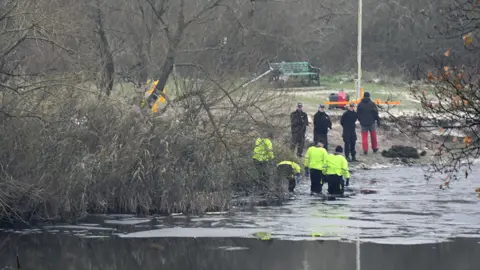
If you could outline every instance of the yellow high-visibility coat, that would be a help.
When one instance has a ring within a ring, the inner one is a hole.
[[[326,160],[328,155],[328,153],[325,148],[321,147],[311,146],[307,151],[305,158],[304,166],[310,168],[310,169],[323,170],[326,164]]]
[[[336,154],[329,154],[326,161],[326,168],[324,174],[327,175],[335,175],[342,176],[346,178],[350,178],[350,175],[348,167],[348,162],[344,156]]]
[[[271,140],[267,138],[257,138],[255,144],[253,156],[253,159],[261,162],[266,161],[274,160],[273,147]]]
[[[296,174],[301,172],[301,170],[300,166],[296,163],[291,161],[283,161],[279,163],[278,162],[277,167],[281,165],[290,165],[292,167],[294,174]]]

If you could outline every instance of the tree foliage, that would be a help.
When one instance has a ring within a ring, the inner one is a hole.
[[[238,76],[267,70],[267,61],[297,61],[310,60],[325,71],[346,72],[355,69],[356,57],[356,1],[320,1],[311,0],[289,1],[266,1],[232,0],[212,1],[202,0],[185,2],[168,0],[142,0],[132,1],[90,0],[80,4],[72,0],[39,1],[32,4],[25,4],[24,11],[35,15],[37,28],[41,25],[42,31],[36,31],[36,42],[43,40],[51,45],[39,46],[33,42],[17,51],[17,55],[35,55],[22,64],[29,72],[82,72],[84,79],[102,82],[98,87],[110,89],[112,80],[127,81],[142,86],[148,78],[161,78],[163,73],[169,70],[172,55],[178,63],[192,63],[201,65],[213,73],[223,72]],[[386,2],[376,1],[365,1],[363,23],[364,43],[363,47],[364,65],[365,70],[405,74],[412,70],[424,52],[453,46],[453,42],[445,40],[440,43],[428,38],[442,22],[437,14],[445,1],[416,1],[403,0]],[[18,5],[24,1],[15,1]]]
[[[477,38],[480,25],[476,22],[480,11],[478,1],[468,0],[464,1],[455,1],[440,9],[444,19],[436,28],[438,32],[434,33],[437,39],[441,38],[451,40],[457,44],[452,48],[438,49],[423,58],[424,62],[418,67],[418,74],[422,82],[412,86],[411,93],[414,99],[420,101],[422,108],[411,117],[396,118],[397,123],[404,126],[404,130],[414,137],[421,140],[427,146],[435,150],[435,160],[428,168],[426,176],[430,177],[439,173],[446,175],[447,179],[456,179],[459,175],[467,177],[469,169],[480,156],[480,74],[478,54],[479,50]]]
[[[200,212],[214,208],[225,209],[232,203],[231,191],[254,190],[259,186],[251,162],[251,142],[264,131],[273,129],[282,135],[286,128],[285,114],[289,107],[283,103],[282,94],[238,86],[239,79],[264,72],[269,61],[310,61],[326,72],[353,70],[356,63],[356,3],[351,1],[281,0],[134,0],[91,0],[85,1],[62,0],[4,1],[0,4],[0,187],[0,217],[19,219],[34,217],[48,219],[82,215],[90,211],[155,212],[187,211]],[[445,1],[369,1],[364,8],[364,65],[365,69],[407,74],[425,51],[442,52],[431,57],[430,66],[424,65],[426,77],[431,72],[426,94],[419,88],[412,93],[426,105],[418,117],[435,116],[432,126],[438,126],[438,114],[450,121],[461,125],[454,128],[471,133],[463,146],[443,144],[442,151],[450,154],[450,161],[474,156],[479,139],[474,132],[478,120],[477,37],[474,15],[457,2],[441,13],[456,14],[447,25],[438,13]],[[157,116],[139,110],[137,100],[144,92],[143,86],[148,79],[159,79],[158,92],[169,86],[166,104]],[[428,38],[436,26],[442,28],[437,32],[452,39],[434,40]],[[429,126],[410,122],[418,134]],[[439,100],[437,107],[427,105],[432,95]],[[463,39],[468,49],[464,53],[458,49]],[[452,95],[458,96],[459,105],[451,106]],[[463,25],[466,32],[453,30]],[[281,144],[283,139],[280,135],[275,142]]]

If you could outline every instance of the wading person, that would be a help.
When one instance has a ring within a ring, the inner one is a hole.
[[[376,127],[380,125],[380,121],[377,107],[370,98],[370,94],[368,92],[364,92],[364,97],[358,105],[357,108],[357,113],[358,119],[360,123],[361,128],[362,146],[364,154],[367,155],[368,153],[368,133],[370,133],[372,150],[375,154],[378,150]]]
[[[332,195],[343,195],[344,191],[344,186],[349,186],[349,181],[350,175],[348,167],[348,162],[344,156],[342,156],[343,149],[341,146],[337,146],[334,154],[329,154],[326,160],[325,176],[327,180],[328,184],[328,193]],[[343,178],[343,176],[346,180],[346,183]]]
[[[350,103],[347,108],[348,110],[341,116],[340,123],[343,129],[342,135],[344,143],[344,151],[347,161],[357,161],[356,156],[356,151],[355,147],[357,138],[356,132],[356,128],[357,114],[354,109],[355,105],[354,103]]]
[[[310,176],[310,172],[307,166],[305,166],[305,178],[309,178]],[[308,149],[312,147],[315,147],[316,145],[317,144],[313,142],[309,144],[307,151],[308,153]]]
[[[324,105],[320,105],[317,112],[314,116],[314,135],[313,133],[315,143],[321,141],[323,142],[324,146],[325,149],[328,150],[328,138],[327,134],[329,129],[331,130],[332,128],[332,124],[329,116],[326,114]]]
[[[310,175],[311,187],[311,195],[318,194],[322,193],[322,190],[324,182],[324,178],[323,171],[326,164],[326,161],[328,154],[326,150],[323,146],[323,142],[317,142],[315,146],[310,147],[307,151],[305,158],[304,166],[306,171],[308,170]]]
[[[273,146],[270,138],[272,138],[272,134],[268,134],[268,135],[262,138],[262,137],[256,139],[254,148],[253,152],[253,156],[254,164],[257,170],[259,175],[259,179],[262,185],[267,185],[269,176],[268,172],[269,170],[269,164],[274,160]]]
[[[291,113],[290,117],[291,123],[291,132],[292,136],[291,145],[291,150],[294,151],[297,147],[297,156],[300,157],[303,155],[303,151],[305,142],[306,127],[309,125],[308,120],[308,116],[303,110],[303,104],[298,102],[296,111]]]
[[[291,161],[283,161],[277,164],[277,173],[281,181],[287,180],[288,182],[288,191],[294,194],[294,190],[296,186],[296,183],[299,183],[301,179],[301,170],[300,166],[296,163]]]

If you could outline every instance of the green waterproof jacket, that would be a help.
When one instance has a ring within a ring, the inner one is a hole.
[[[253,159],[261,162],[266,161],[274,160],[273,147],[271,140],[267,138],[257,138],[255,144],[253,156]]]
[[[335,175],[342,176],[346,178],[350,178],[350,175],[348,167],[348,162],[344,156],[337,154],[329,154],[326,161],[326,168],[324,172],[325,175]]]
[[[310,168],[308,169],[324,170],[326,163],[328,153],[325,148],[312,146],[307,151],[305,158],[304,166]]]

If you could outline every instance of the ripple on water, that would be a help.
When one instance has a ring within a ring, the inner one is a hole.
[[[105,220],[104,223],[106,224],[125,225],[136,225],[144,223],[151,222],[151,219],[149,218],[127,218],[125,219],[113,219]]]
[[[189,228],[175,227],[173,228],[169,228],[154,230],[143,231],[118,235],[119,237],[124,238],[143,238],[176,237],[190,237],[192,238],[203,237],[254,237],[253,235],[258,232],[263,232],[268,231],[268,228],[245,229],[243,228]]]
[[[438,185],[444,180],[440,179],[425,182],[422,169],[413,167],[405,168],[394,168],[363,171],[359,170],[352,174],[352,187],[356,190],[363,188],[378,190],[376,194],[362,194],[333,201],[324,201],[317,197],[309,197],[309,184],[305,181],[298,186],[296,199],[288,202],[279,207],[257,207],[253,211],[241,209],[232,214],[213,212],[201,217],[188,217],[180,213],[173,215],[169,218],[153,217],[140,218],[130,215],[115,215],[97,216],[103,218],[103,227],[92,223],[73,225],[44,226],[45,231],[55,233],[65,231],[84,237],[103,237],[114,235],[123,238],[188,237],[250,237],[259,232],[269,232],[272,239],[306,240],[331,239],[354,240],[360,237],[362,241],[393,244],[408,244],[433,243],[455,237],[480,237],[480,215],[479,200],[472,190],[480,185],[480,170],[476,167],[469,180],[452,182],[450,190],[439,190]],[[17,233],[29,233],[24,230]]]

